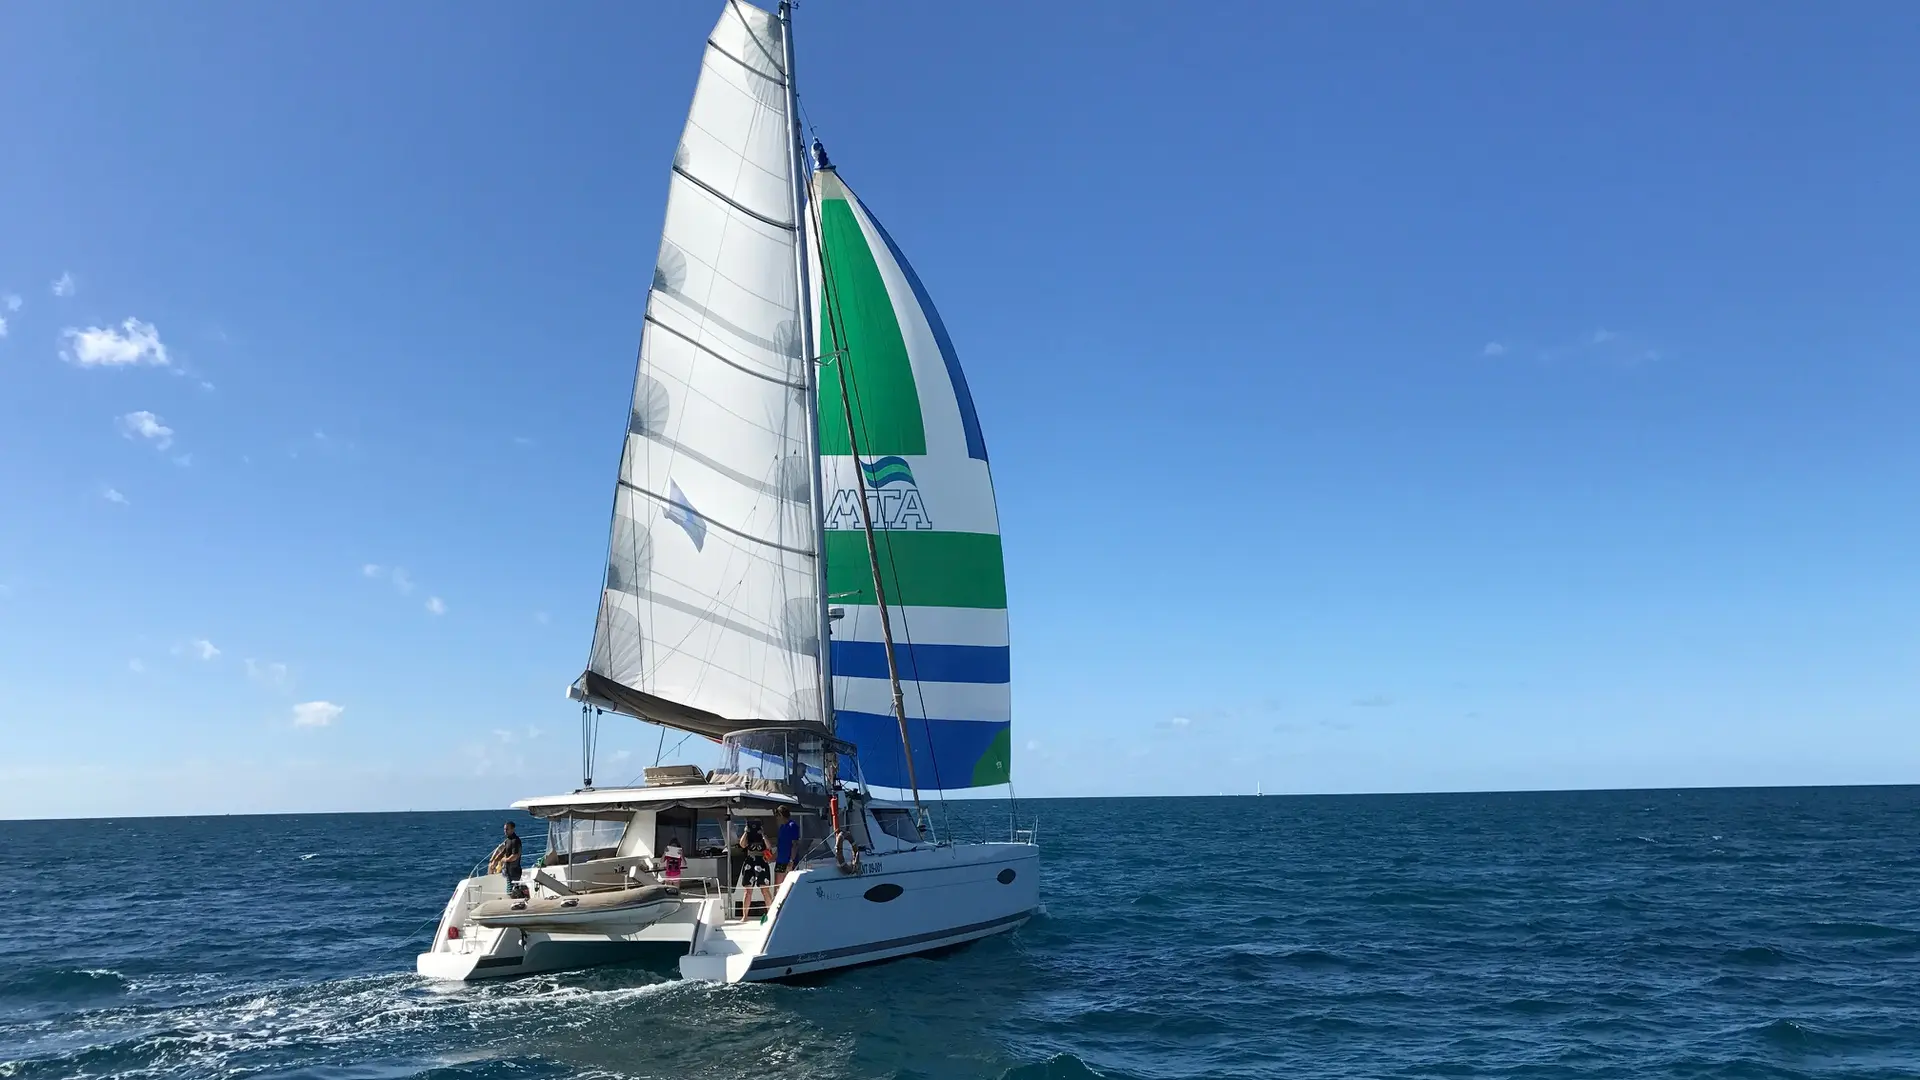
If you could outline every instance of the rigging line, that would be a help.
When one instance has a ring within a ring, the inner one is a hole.
[[[920,718],[925,736],[929,762],[933,768],[937,790],[944,792],[944,782],[938,764],[929,712],[925,699],[924,684],[919,678],[916,656],[914,667],[914,683],[921,710]],[[861,430],[869,443],[873,442],[862,395],[857,380],[849,380],[846,393],[851,401],[857,404]],[[896,552],[890,536],[886,548],[886,560],[896,594],[903,595]],[[899,601],[901,625],[910,656],[913,650],[913,640],[904,601]],[[940,799],[943,815],[947,812],[943,793]],[[859,468],[859,455],[855,454],[855,466]],[[902,750],[911,757],[910,746]]]
[[[929,708],[925,700],[924,683],[918,678],[917,659],[914,668],[914,683],[921,710],[920,718],[926,739],[927,755],[933,770],[943,816],[947,813],[944,782],[937,758]],[[873,442],[864,401],[857,379],[847,379],[843,371],[843,392],[849,402],[857,406],[861,431],[869,443]],[[889,536],[886,559],[896,593],[901,593],[897,554]],[[905,605],[903,601],[900,605],[901,626],[911,655],[913,647],[913,640]],[[912,755],[910,744],[903,746],[903,754],[910,760]],[[861,466],[857,451],[854,456],[856,470]],[[863,491],[863,514],[870,514],[870,510],[865,508]]]
[[[851,388],[848,373],[852,345],[845,333],[842,314],[838,306],[838,285],[834,278],[818,207],[819,198],[810,198],[809,204],[810,215],[814,225],[822,267],[822,299],[835,336],[834,343],[840,356],[836,366],[860,509],[888,664],[894,714],[899,724],[903,759],[917,810],[924,811],[914,766],[912,750],[902,701],[899,676],[871,511],[867,504],[864,474],[860,467],[859,445],[854,429],[853,403],[856,392]],[[863,414],[862,431],[866,427]]]
[[[660,734],[656,750],[656,756],[654,764],[657,767],[661,764],[664,746],[664,740],[667,729],[665,725],[657,725],[660,729]]]

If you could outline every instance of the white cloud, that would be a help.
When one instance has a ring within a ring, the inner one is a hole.
[[[512,743],[515,739],[515,733],[509,730],[503,729],[494,729],[493,733],[500,742],[505,743]]]
[[[630,759],[632,755],[631,751],[627,749],[620,749],[610,756],[610,761],[614,763],[621,763]]]
[[[536,740],[543,736],[545,732],[543,728],[531,725],[526,729],[525,738],[530,741]]]
[[[1190,718],[1183,716],[1174,716],[1168,721],[1172,726],[1184,728],[1190,726],[1192,722]]]
[[[184,468],[191,466],[193,458],[192,453],[179,454],[172,459],[176,465]]]
[[[416,586],[404,568],[394,567],[391,573],[391,578],[396,588],[403,594],[410,594]]]
[[[550,615],[546,612],[543,611],[535,613],[534,618],[535,622],[541,625],[547,625],[550,621]]]
[[[289,689],[289,669],[285,663],[277,662],[262,663],[250,658],[245,661],[247,675],[252,681],[283,691]]]
[[[3,317],[0,317],[0,338],[6,337],[8,332],[7,320]]]
[[[1025,748],[1029,751],[1038,751],[1040,748],[1040,743],[1036,740],[1028,740]]]
[[[1497,341],[1492,341],[1483,346],[1482,355],[1486,357],[1497,357],[1505,354],[1507,350],[1505,345]]]
[[[382,571],[382,567],[377,564],[368,563],[363,565],[362,570],[363,576],[369,578],[377,578],[381,576]]]
[[[523,436],[514,436],[513,441],[516,445],[525,446],[530,446],[534,444],[534,438]]]
[[[130,672],[137,674],[143,673],[145,669],[144,663],[139,658],[133,658],[128,661],[128,668]]]
[[[106,501],[121,505],[128,505],[130,500],[116,489],[112,488],[106,488],[102,496]]]
[[[210,661],[221,655],[221,651],[209,641],[204,639],[196,639],[188,643],[188,649],[204,661]]]
[[[84,330],[68,328],[61,332],[68,345],[61,355],[69,362],[85,367],[118,367],[142,364],[165,367],[170,361],[166,347],[161,341],[156,326],[131,317],[123,321],[119,329],[107,327],[91,327]]]
[[[315,701],[293,705],[292,709],[294,727],[329,727],[344,711],[343,707],[328,701]]]
[[[215,384],[206,380],[201,380],[199,384],[202,390],[209,392],[215,391]]]
[[[1394,698],[1388,695],[1376,693],[1353,700],[1352,705],[1356,707],[1375,708],[1383,708],[1393,706]]]
[[[57,297],[69,297],[74,295],[76,289],[74,280],[70,272],[64,272],[61,276],[51,283],[52,294]]]
[[[8,311],[19,311],[23,305],[23,299],[20,295],[10,293],[5,295],[3,299],[4,305]]]
[[[1595,331],[1591,338],[1591,344],[1596,345],[1603,345],[1615,340],[1619,336],[1615,333],[1604,329],[1600,329]]]
[[[431,596],[426,602],[425,606],[427,611],[435,615],[443,615],[446,610],[444,602],[437,596]]]
[[[165,425],[157,415],[149,411],[142,410],[122,415],[117,422],[125,438],[131,439],[139,437],[153,442],[157,449],[164,450],[170,446],[175,433],[173,429]]]

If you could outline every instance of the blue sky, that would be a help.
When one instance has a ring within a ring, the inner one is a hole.
[[[802,95],[837,162],[916,262],[967,364],[999,484],[1015,642],[1016,778],[1022,795],[1180,793],[1920,781],[1920,218],[1919,28],[1901,4],[1852,4],[1843,18],[1803,5],[1270,5],[901,5],[810,0],[801,11]],[[0,816],[490,806],[578,781],[577,715],[561,696],[587,654],[621,425],[670,161],[714,5],[124,5],[96,2],[0,10],[0,717]],[[657,730],[609,721],[600,779],[624,779],[654,757]]]

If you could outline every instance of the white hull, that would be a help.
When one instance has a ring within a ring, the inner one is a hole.
[[[459,980],[504,977],[622,962],[644,954],[647,944],[685,949],[678,966],[684,979],[730,983],[783,978],[886,960],[956,945],[1019,928],[1038,907],[1038,849],[1024,842],[927,847],[868,855],[860,874],[846,874],[830,863],[809,865],[790,874],[774,891],[774,903],[765,918],[733,919],[725,897],[687,897],[675,913],[628,934],[556,933],[484,928],[467,921],[473,905],[500,894],[504,880],[496,876],[464,880],[445,909],[432,951],[419,955],[417,972],[429,978]],[[459,937],[448,938],[449,927],[458,927]]]

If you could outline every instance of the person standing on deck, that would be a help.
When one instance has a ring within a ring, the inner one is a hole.
[[[490,872],[503,873],[509,883],[517,883],[521,876],[522,844],[512,821],[508,821],[503,824],[504,839],[492,852],[489,861]]]
[[[749,819],[737,844],[742,854],[737,917],[743,921],[751,912],[753,895],[757,890],[762,908],[770,908],[772,901],[772,879],[768,859],[769,849],[758,819]]]
[[[776,836],[775,873],[774,881],[776,885],[782,881],[794,862],[800,834],[800,825],[792,820],[790,810],[783,806],[777,810],[776,817],[778,824]]]

